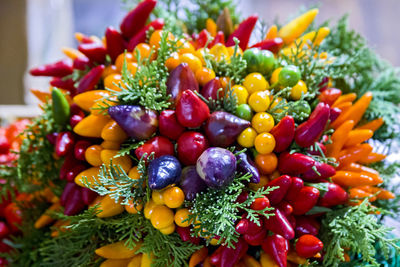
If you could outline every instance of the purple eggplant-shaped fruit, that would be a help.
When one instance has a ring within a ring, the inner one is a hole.
[[[169,185],[179,182],[181,174],[181,165],[178,159],[173,156],[169,155],[165,155],[151,161],[148,167],[148,181],[149,187],[153,190],[159,190],[164,188]]]
[[[260,174],[252,159],[245,152],[241,152],[243,153],[240,153],[236,156],[238,163],[237,162],[238,171],[244,174],[248,173],[252,175],[250,179],[251,184],[252,183],[259,183],[260,181]],[[237,152],[239,151],[235,151],[235,153]]]
[[[183,191],[185,195],[185,199],[191,201],[195,198],[197,193],[204,191],[207,187],[207,186],[204,181],[198,174],[196,170],[196,166],[187,166],[182,170],[180,182],[180,186]]]
[[[171,97],[171,102],[176,103],[179,99],[183,91],[188,90],[197,91],[199,90],[199,86],[194,74],[187,63],[183,63],[179,65],[173,70],[172,70],[167,81],[167,92]]]

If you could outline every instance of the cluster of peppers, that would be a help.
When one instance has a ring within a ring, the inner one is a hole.
[[[263,266],[287,266],[288,261],[299,264],[305,263],[307,258],[323,259],[323,244],[318,238],[320,212],[317,208],[358,203],[348,200],[376,196],[377,200],[393,198],[393,194],[376,186],[382,182],[377,172],[361,165],[381,160],[383,156],[372,151],[372,147],[364,143],[383,122],[376,120],[355,129],[371,99],[369,92],[352,105],[356,95],[342,95],[339,89],[329,87],[328,78],[321,82],[319,101],[309,117],[296,126],[294,117],[286,114],[269,132],[275,140],[273,152],[260,156],[240,151],[242,147],[237,144],[238,136],[251,125],[251,118],[223,111],[211,111],[204,99],[217,100],[226,97],[221,89],[233,84],[228,77],[216,77],[212,70],[205,67],[204,51],[215,57],[229,60],[237,38],[248,64],[248,71],[264,73],[267,62],[258,62],[248,51],[270,50],[272,57],[280,52],[289,53],[295,43],[299,42],[319,44],[329,32],[327,28],[301,36],[318,12],[315,8],[300,16],[278,30],[276,26],[270,27],[265,40],[248,47],[250,36],[257,21],[257,16],[251,16],[238,25],[227,38],[211,19],[207,24],[207,28],[182,43],[183,49],[172,55],[165,64],[169,72],[167,88],[171,103],[170,108],[157,112],[138,105],[117,105],[111,91],[103,89],[123,90],[115,85],[121,81],[121,65],[124,60],[134,62],[134,56],[126,54],[137,49],[145,49],[148,30],[154,31],[148,43],[155,46],[164,24],[160,18],[145,24],[156,4],[156,0],[144,0],[123,19],[119,30],[107,27],[104,40],[79,34],[75,35],[79,42],[78,50],[67,48],[63,50],[69,59],[32,69],[31,75],[52,77],[53,119],[64,130],[47,135],[48,140],[55,147],[55,157],[64,159],[59,178],[67,182],[60,197],[51,198],[51,210],[60,210],[63,206],[65,215],[76,215],[88,206],[100,203],[99,217],[110,217],[124,212],[137,213],[144,207],[144,216],[164,234],[178,233],[182,240],[199,244],[203,242],[199,237],[192,236],[189,223],[177,222],[177,215],[183,213],[183,200],[167,200],[167,191],[172,188],[189,201],[195,201],[196,194],[209,188],[220,189],[232,183],[236,171],[251,174],[249,187],[278,187],[267,195],[257,199],[251,205],[251,209],[260,211],[272,206],[269,216],[258,223],[251,222],[243,212],[234,229],[240,236],[234,248],[222,245],[215,249],[202,248],[191,256],[188,266]],[[133,179],[138,179],[140,175],[129,156],[117,156],[122,143],[129,138],[144,143],[130,153],[138,160],[144,159],[147,165],[148,187],[153,191],[151,204],[133,201],[125,206],[107,196],[100,196],[89,188],[99,174],[101,165],[117,164]],[[96,254],[107,259],[102,266],[150,266],[153,255],[135,255],[140,244],[133,250],[129,250],[123,241],[98,248]],[[300,74],[290,67],[280,72],[287,77],[280,85],[293,87],[298,83]],[[39,228],[54,222],[50,216],[42,215],[34,225]],[[167,223],[150,213],[156,210],[155,206],[164,212]],[[262,252],[258,261],[250,253],[251,247],[259,247]],[[96,109],[108,102],[108,114],[104,115]],[[78,82],[72,78],[76,71],[83,73]],[[245,201],[248,195],[244,190],[237,201]],[[330,139],[325,133],[328,128],[335,129]],[[326,156],[333,158],[338,163],[331,165]],[[67,222],[56,222],[55,226],[60,227]],[[42,100],[44,93],[34,91]],[[226,148],[236,146],[235,153]],[[279,87],[279,82],[271,85]]]

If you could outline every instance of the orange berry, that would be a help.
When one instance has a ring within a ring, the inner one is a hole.
[[[278,160],[277,156],[273,153],[268,153],[270,154],[259,154],[255,157],[255,161],[256,165],[260,171],[264,174],[269,174],[273,173],[276,169],[278,164]]]
[[[170,57],[166,60],[165,65],[167,67],[168,71],[171,71],[177,67],[180,63],[179,54],[177,52],[173,52]]]
[[[202,86],[203,86],[211,80],[216,77],[215,72],[211,69],[204,67],[202,67],[196,71],[195,76],[198,83]]]

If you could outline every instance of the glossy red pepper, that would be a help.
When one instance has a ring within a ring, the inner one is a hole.
[[[5,222],[1,221],[0,222],[0,240],[4,238],[5,237],[7,237],[10,233],[10,232],[9,228]]]
[[[210,48],[217,44],[225,44],[225,36],[223,32],[222,31],[218,31],[216,36],[215,36],[213,40],[208,46],[208,48]]]
[[[72,96],[76,95],[76,90],[75,83],[73,79],[66,79],[58,77],[54,77],[50,82],[50,85],[61,89],[67,90],[70,94]]]
[[[90,70],[79,82],[78,88],[77,89],[78,93],[82,93],[91,90],[93,90],[100,80],[102,76],[103,71],[106,67],[104,65],[100,65]]]
[[[63,206],[65,206],[68,199],[68,197],[71,193],[77,186],[74,182],[68,182],[65,186],[62,193],[60,197],[60,204]]]
[[[234,244],[234,248],[224,247],[221,253],[221,262],[220,267],[231,267],[238,263],[240,259],[244,256],[248,249],[248,245],[246,241],[242,238],[239,238],[237,242]]]
[[[211,36],[209,32],[205,29],[203,29],[198,35],[196,39],[195,37],[196,43],[195,41],[196,46],[196,50],[197,49],[205,47],[206,44],[210,36]]]
[[[73,67],[74,69],[83,70],[83,71],[87,69],[92,67],[93,65],[87,57],[79,57],[75,59],[74,59],[73,63]]]
[[[177,140],[184,131],[185,129],[183,126],[178,123],[176,116],[176,111],[174,110],[166,110],[162,111],[158,119],[159,119],[159,128],[160,134],[169,138],[173,140]]]
[[[214,266],[220,267],[221,265],[221,259],[222,251],[223,251],[225,247],[221,246],[216,250],[214,251],[210,257],[210,263]]]
[[[77,185],[75,185],[75,186],[68,195],[67,198],[65,205],[64,214],[70,216],[78,214],[81,211],[85,208],[85,204],[82,197],[82,192],[80,191],[84,188],[82,188]]]
[[[74,166],[67,172],[66,176],[66,180],[69,182],[73,182],[76,176],[80,173],[88,168],[86,164],[79,164]]]
[[[186,127],[193,128],[197,128],[201,126],[203,122],[205,122],[210,116],[210,112],[209,108],[206,103],[199,98],[193,91],[189,90],[185,90],[182,94],[177,103],[176,108],[176,112],[177,118],[180,124]]]
[[[316,161],[314,165],[315,169],[316,167],[317,173],[313,168],[302,174],[302,177],[304,180],[309,182],[314,181],[321,179],[325,179],[330,177],[334,175],[336,171],[334,167],[326,163],[322,163]]]
[[[178,65],[175,69],[171,71],[167,81],[167,94],[171,95],[171,101],[176,105],[182,94],[184,90],[188,90],[197,91],[199,90],[199,86],[194,74],[187,63],[183,63]]]
[[[147,31],[151,28],[154,30],[159,30],[163,28],[164,24],[164,23],[163,19],[157,19],[151,22],[143,28],[129,40],[128,49],[128,51],[133,51],[135,48],[139,43],[143,43],[146,41],[146,37]]]
[[[61,157],[66,156],[69,152],[73,151],[73,149],[75,142],[75,138],[72,132],[68,131],[64,132],[61,132],[57,135],[55,147],[55,151],[57,155],[57,156]]]
[[[80,121],[84,119],[84,115],[80,115],[77,114],[73,115],[70,117],[69,123],[72,128],[74,128]]]
[[[307,171],[312,168],[315,163],[315,161],[310,157],[306,155],[299,153],[294,153],[290,154],[289,152],[283,152],[279,157],[279,161],[278,168],[280,173],[283,174],[298,175],[303,173]]]
[[[327,104],[330,106],[341,96],[342,92],[340,89],[334,88],[326,88],[318,97],[319,101],[323,103]]]
[[[301,257],[307,258],[311,258],[312,257],[323,249],[323,244],[321,240],[320,240],[316,237],[315,236],[306,234],[307,235],[302,235],[297,241],[295,247],[296,253]]]
[[[34,76],[46,76],[59,77],[63,77],[67,75],[72,74],[73,71],[72,64],[71,60],[67,59],[65,60],[57,61],[57,62],[49,64],[34,68],[30,70],[30,74]]]
[[[268,207],[270,207],[270,203],[269,199],[265,196],[264,197],[256,198],[251,205],[250,208],[254,210],[263,210]]]
[[[306,122],[304,122],[298,126],[295,132],[295,140],[298,145],[302,147],[309,147],[315,143],[322,134],[329,119],[330,111],[330,106],[323,103],[319,103],[310,116]]]
[[[192,237],[190,232],[190,228],[188,227],[182,227],[176,226],[176,231],[180,236],[180,237],[184,242],[188,241],[194,244],[198,245],[200,242],[200,238],[196,237]]]
[[[75,166],[81,164],[82,162],[76,159],[72,150],[65,156],[65,157],[64,161],[60,169],[60,173],[59,176],[61,180],[63,180],[67,179],[67,175],[70,170]]]
[[[287,202],[283,200],[284,201],[282,201],[274,207],[278,209],[288,218],[288,216],[292,214],[293,210],[293,207]]]
[[[307,148],[307,153],[311,154],[312,155],[322,156],[321,152],[321,150],[324,155],[327,155],[327,150],[325,146],[325,145],[320,142],[316,142],[317,146],[318,144],[319,149],[315,149],[314,146],[313,146],[308,149]],[[323,136],[322,139],[323,139],[328,136]],[[327,138],[326,141],[328,140]]]
[[[209,146],[208,142],[204,135],[198,132],[191,131],[187,131],[182,134],[179,138],[177,142],[177,147],[178,157],[181,163],[185,165],[195,165],[199,157]]]
[[[82,198],[83,201],[85,205],[90,205],[95,199],[98,195],[96,192],[91,190],[92,189],[86,188],[81,188]]]
[[[295,232],[297,237],[307,234],[314,235],[314,236],[318,235],[318,234],[320,227],[320,223],[315,219],[310,216],[297,216],[295,217],[296,223]]]
[[[120,26],[121,31],[124,37],[128,39],[135,35],[137,33],[144,27],[146,22],[150,15],[150,14],[156,5],[157,1],[155,0],[145,0],[140,3],[124,17]]]
[[[284,116],[281,120],[276,126],[271,129],[270,133],[274,136],[276,144],[274,150],[274,152],[281,152],[286,150],[291,144],[293,140],[295,132],[295,123],[293,117],[289,116]]]
[[[271,205],[275,205],[282,201],[287,193],[291,185],[292,181],[291,177],[287,175],[283,175],[269,182],[266,186],[267,187],[280,187],[276,189],[270,192],[269,192],[268,196],[269,202],[270,200]]]
[[[53,133],[47,134],[46,136],[47,140],[51,143],[49,144],[55,145],[56,143],[57,138],[58,134],[59,133],[55,132]]]
[[[235,45],[234,40],[235,37],[240,41],[239,46],[242,50],[243,52],[247,47],[248,43],[252,32],[255,26],[259,16],[253,15],[242,21],[238,26],[235,31],[231,34],[226,42],[226,46],[228,47],[233,46]]]
[[[235,227],[236,232],[240,233],[238,234],[243,234],[247,233],[247,232],[249,228],[249,223],[248,219],[244,218],[240,219],[242,220],[239,220]]]
[[[318,189],[314,187],[308,186],[304,186],[299,192],[297,196],[294,201],[288,202],[292,205],[293,209],[293,214],[296,215],[302,215],[306,213],[314,207],[317,203],[320,194]]]
[[[330,114],[329,118],[330,122],[334,122],[339,116],[342,112],[342,110],[336,107],[335,108],[331,108],[330,110]]]
[[[4,216],[6,220],[9,227],[9,229],[12,233],[16,233],[20,231],[19,227],[17,226],[20,226],[22,222],[22,213],[20,209],[17,205],[16,203],[11,203],[7,205],[7,206],[4,210]]]
[[[270,213],[274,215],[267,218],[264,218],[264,227],[272,232],[280,235],[289,240],[293,239],[295,237],[295,233],[293,228],[291,224],[288,220],[286,216],[278,209],[276,209]]]
[[[276,54],[279,52],[283,45],[283,41],[281,38],[277,37],[276,38],[264,40],[255,44],[251,46],[251,48],[255,47],[260,49],[263,50],[268,50]]]
[[[203,86],[200,91],[201,94],[204,98],[209,99],[217,100],[218,98],[222,98],[224,93],[224,90],[217,91],[222,88],[222,85],[219,78],[217,77],[213,79],[212,79]]]
[[[174,147],[170,140],[164,137],[160,136],[156,136],[146,142],[141,146],[136,149],[135,152],[136,157],[139,159],[147,152],[147,156],[154,152],[154,158],[157,158],[166,155],[174,155]]]
[[[85,160],[85,152],[88,147],[92,145],[92,142],[85,140],[80,140],[76,142],[74,148],[74,155],[76,159],[83,161]]]
[[[328,191],[324,192],[326,193],[321,194],[318,204],[320,206],[326,207],[330,207],[340,205],[347,203],[349,197],[348,194],[343,188],[336,184],[332,183],[326,183],[327,185]]]
[[[329,81],[329,77],[325,76],[318,85],[319,89],[319,92],[322,92],[328,88]]]
[[[254,246],[258,246],[262,244],[264,239],[267,234],[267,229],[263,228],[258,232],[257,233],[252,235],[248,234],[244,234],[243,237],[246,242],[250,245]]]
[[[78,50],[81,52],[92,62],[100,63],[101,64],[105,62],[107,51],[103,44],[98,42],[95,42],[91,43],[83,43],[78,46]]]
[[[107,54],[110,55],[112,62],[115,62],[116,58],[122,53],[124,52],[126,45],[125,46],[125,41],[123,37],[119,31],[114,28],[114,27],[111,26],[107,28],[105,33],[106,47]]]
[[[262,249],[273,258],[279,267],[286,267],[287,265],[287,254],[289,249],[289,245],[287,240],[283,237],[278,234],[273,234],[266,237],[262,244]]]
[[[291,180],[292,181],[288,190],[285,197],[285,200],[289,202],[293,202],[296,198],[301,189],[304,187],[304,183],[303,180],[297,177],[292,177]]]

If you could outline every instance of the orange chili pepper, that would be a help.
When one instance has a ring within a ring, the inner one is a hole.
[[[373,136],[373,132],[372,130],[364,129],[355,129],[357,130],[352,130],[348,135],[347,139],[344,145],[345,147],[349,147],[361,144],[363,142],[369,139]]]
[[[371,177],[361,173],[345,171],[337,171],[335,175],[331,177],[333,182],[345,187],[352,187],[368,185],[374,185],[374,179]]]
[[[337,159],[341,167],[342,166],[343,166],[351,164],[351,163],[359,161],[360,159],[366,155],[370,154],[372,152],[372,148],[370,144],[365,143],[356,146],[345,149],[341,151],[340,150],[339,156]]]
[[[307,260],[306,258],[301,257],[297,254],[295,250],[289,250],[288,254],[287,255],[288,262],[289,261],[300,265],[301,264],[305,264]]]
[[[35,89],[30,89],[31,93],[40,101],[44,103],[45,101],[46,103],[48,99],[51,99],[51,94],[47,92],[45,92]]]
[[[194,267],[205,260],[208,255],[208,250],[206,247],[202,247],[202,248],[193,253],[189,261],[189,267]]]
[[[55,203],[46,210],[45,213],[40,216],[36,221],[34,225],[35,229],[39,229],[49,224],[55,220],[55,219],[47,214],[50,211],[55,211],[60,209],[61,205],[58,201],[57,203]]]
[[[372,191],[376,191],[375,190],[377,191],[373,193],[379,193],[376,195],[377,199],[382,200],[386,200],[393,199],[397,196],[395,194],[385,189],[376,187],[374,187],[373,186]]]
[[[359,188],[356,187],[354,188],[349,189],[349,195],[350,199],[360,199],[369,198],[369,201],[372,202],[376,200],[376,197],[371,193],[365,191]]]
[[[277,37],[278,29],[276,25],[275,24],[271,26],[268,30],[265,38],[266,40],[269,39],[273,39]]]
[[[366,156],[364,156],[357,161],[360,163],[365,164],[369,164],[381,161],[385,159],[386,157],[386,155],[378,153],[372,152],[371,152]]]
[[[246,254],[245,254],[242,259],[241,261],[243,262],[246,267],[261,267],[261,264],[253,257]]]
[[[356,128],[357,129],[368,129],[374,131],[378,130],[383,124],[384,123],[383,118],[379,118],[374,120],[373,120],[363,125]]]
[[[350,94],[346,94],[341,96],[332,104],[332,108],[336,107],[340,104],[346,102],[351,102],[355,100],[357,96],[355,93],[348,93]]]
[[[65,55],[73,60],[77,58],[81,58],[86,56],[85,55],[76,49],[67,47],[64,47],[61,49],[62,51]]]
[[[339,116],[331,125],[331,127],[336,129],[338,127],[345,121],[348,120],[353,120],[355,125],[359,122],[368,107],[370,102],[372,99],[372,94],[371,92],[367,92],[359,99],[357,101],[354,105],[349,108],[346,112],[342,112]]]
[[[379,172],[374,169],[364,166],[360,164],[354,163],[349,164],[351,165],[347,165],[342,168],[339,169],[344,170],[356,172],[366,172],[372,175],[374,175],[379,176]]]
[[[340,113],[343,113],[347,111],[352,106],[352,102],[348,101],[346,102],[344,102],[337,105],[339,106],[335,107],[339,109],[343,112]]]
[[[203,265],[203,267],[212,267],[210,257],[208,257],[204,260]]]
[[[346,140],[348,135],[352,129],[354,125],[353,121],[349,120],[344,122],[341,126],[337,128],[331,137],[332,141],[332,144],[330,144],[326,145],[327,152],[327,156],[337,158]]]

